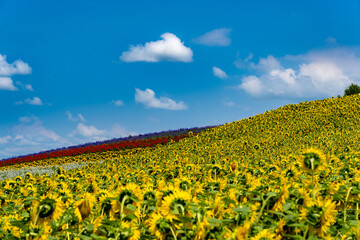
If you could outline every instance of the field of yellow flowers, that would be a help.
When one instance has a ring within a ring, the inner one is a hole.
[[[42,162],[43,165],[93,161],[85,166],[67,170],[57,167],[54,175],[27,174],[23,177],[0,181],[0,239],[80,239],[84,240],[127,239],[131,240],[142,239],[258,239],[360,239],[359,209],[360,197],[360,152],[359,148],[360,128],[360,95],[347,96],[289,105],[252,117],[210,129],[204,132],[176,142],[151,148],[131,149],[124,151],[112,151],[52,159]],[[24,164],[4,167],[7,171],[28,165]]]

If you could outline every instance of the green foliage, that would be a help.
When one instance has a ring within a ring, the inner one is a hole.
[[[345,88],[344,95],[345,96],[347,96],[360,93],[360,86],[357,85],[352,83],[346,90]]]

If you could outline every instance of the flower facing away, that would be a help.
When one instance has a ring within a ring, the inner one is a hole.
[[[324,166],[326,158],[324,154],[319,150],[314,148],[311,148],[304,150],[302,155],[298,158],[298,163],[305,172],[310,173],[314,173],[324,168]]]

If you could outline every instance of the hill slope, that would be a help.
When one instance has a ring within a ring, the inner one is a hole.
[[[0,237],[20,236],[37,228],[41,229],[43,238],[50,235],[63,239],[71,237],[102,239],[110,238],[125,239],[237,239],[286,238],[311,239],[345,237],[360,237],[357,230],[360,198],[359,128],[360,96],[355,95],[342,98],[329,99],[290,105],[249,118],[220,126],[181,141],[148,149],[138,149],[123,155],[114,151],[90,155],[94,159],[105,161],[66,171],[60,168],[54,176],[31,176],[0,182],[0,192],[3,197],[0,224],[5,231],[0,233]],[[9,224],[11,218],[19,220],[21,216],[29,216],[16,224],[22,231],[12,230]],[[42,209],[51,209],[43,213]],[[73,161],[80,161],[77,156]]]

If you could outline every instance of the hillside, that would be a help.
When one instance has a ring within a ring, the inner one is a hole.
[[[21,236],[37,229],[35,236],[52,236],[56,239],[74,238],[85,239],[139,239],[285,239],[360,237],[358,229],[358,205],[360,201],[359,167],[360,107],[360,95],[321,100],[290,105],[245,119],[210,129],[205,132],[168,144],[155,147],[131,150],[125,154],[113,151],[73,157],[74,163],[89,159],[103,162],[65,171],[61,167],[54,176],[30,176],[0,182],[2,226],[0,237]],[[16,228],[9,227],[15,223]]]

